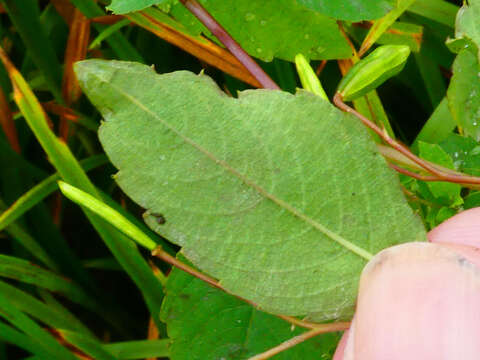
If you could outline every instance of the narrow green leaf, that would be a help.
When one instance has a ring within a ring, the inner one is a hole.
[[[160,339],[158,340],[146,340],[122,342],[117,343],[105,344],[104,348],[112,354],[115,358],[125,360],[133,359],[156,358],[156,357],[163,358],[163,357],[168,358],[170,353],[169,348],[171,342],[170,339]]]
[[[47,154],[50,161],[64,180],[82,189],[95,197],[100,198],[100,194],[91,182],[71,152],[67,145],[56,137],[49,127],[40,104],[24,79],[9,61],[4,53],[0,52],[3,62],[9,69],[9,73],[14,89],[15,100],[26,121]],[[86,210],[85,214],[98,233],[130,277],[141,290],[147,304],[152,314],[158,313],[159,305],[163,297],[162,287],[145,260],[138,251],[134,243],[121,233],[91,213]],[[158,318],[153,315],[154,320]]]
[[[445,139],[452,133],[456,126],[455,122],[448,106],[448,101],[445,96],[440,103],[436,108],[434,112],[425,124],[415,140],[413,146],[415,149],[418,145],[418,142],[421,141],[429,143],[438,143]]]
[[[58,307],[54,307],[46,304],[29,294],[3,281],[0,281],[0,292],[11,304],[21,311],[54,329],[68,329],[90,335],[92,335],[89,329],[70,313],[65,309],[61,309],[64,311],[59,311]]]
[[[59,174],[55,174],[50,176],[31,189],[22,196],[11,206],[0,215],[0,231],[4,229],[34,206],[45,199],[49,195],[55,191],[58,187],[57,182],[60,178]],[[87,171],[98,167],[107,163],[108,159],[103,154],[93,156],[80,162],[84,170]]]
[[[390,11],[390,12],[380,19],[375,21],[369,31],[363,42],[359,51],[362,54],[368,50],[384,33],[416,0],[397,0],[396,7]]]
[[[395,178],[361,124],[322,99],[304,91],[295,96],[277,91],[245,91],[236,99],[225,96],[209,78],[186,72],[158,75],[148,66],[124,62],[91,60],[77,63],[76,70],[81,86],[106,119],[100,131],[100,139],[111,160],[120,171],[115,178],[124,191],[148,211],[145,216],[147,223],[158,233],[183,247],[182,252],[197,266],[219,279],[224,287],[233,293],[252,300],[268,311],[292,315],[309,315],[318,320],[348,316],[352,312],[359,272],[372,254],[387,246],[406,241],[422,240],[425,236],[423,227],[408,207]]]
[[[78,333],[66,330],[59,330],[60,333],[64,338],[67,342],[73,345],[92,358],[96,360],[119,360],[109,352],[103,348],[102,344],[97,340],[95,338]]]
[[[38,354],[39,356],[34,358],[41,360],[48,359],[52,355],[44,349],[45,348],[38,342],[23,333],[18,331],[2,322],[0,322],[0,339],[2,342],[9,343],[20,348],[25,350],[33,354]]]
[[[325,100],[329,101],[329,100],[321,84],[319,79],[304,56],[301,54],[296,54],[295,60],[297,71],[304,89],[313,93],[319,96]]]
[[[65,196],[76,203],[88,209],[98,215],[134,240],[139,244],[151,251],[157,247],[157,243],[154,241],[118,212],[104,203],[87,193],[64,182],[60,181],[58,183],[60,189]]]
[[[427,51],[422,51],[419,53],[415,53],[414,56],[425,86],[427,90],[427,93],[433,108],[436,108],[445,96],[447,87],[443,76],[437,63],[431,58],[431,55],[426,48]]]
[[[76,360],[75,356],[50,335],[47,331],[43,329],[36,323],[16,308],[0,293],[0,316],[30,337],[33,341],[35,343],[41,347],[43,351],[39,355],[48,355],[46,358],[60,359],[65,360]]]
[[[60,293],[73,302],[80,304],[93,311],[99,311],[98,306],[95,301],[78,286],[70,280],[22,259],[5,255],[0,255],[0,276],[16,280],[27,283],[47,289],[51,291]]]
[[[409,7],[408,11],[415,14],[420,15],[428,19],[435,21],[453,28],[455,23],[455,18],[459,8],[455,5],[444,0],[417,0]]]
[[[27,250],[35,257],[48,267],[53,270],[58,270],[59,268],[55,261],[51,257],[33,237],[25,230],[17,224],[11,224],[4,229],[13,239],[17,241]],[[6,206],[0,198],[0,210],[6,209]]]
[[[90,43],[89,48],[90,49],[92,49],[98,46],[106,39],[125,26],[129,25],[131,23],[129,19],[124,19],[102,30],[94,40]]]
[[[25,44],[29,54],[32,58],[35,64],[44,76],[50,91],[51,91],[57,102],[63,103],[60,87],[62,78],[62,72],[61,67],[51,43],[45,33],[39,18],[40,14],[36,0],[22,0],[21,5],[18,1],[12,0],[1,0],[7,11],[15,27]]]
[[[166,5],[168,6],[174,3],[175,0],[112,0],[109,6],[108,5],[108,10],[110,10],[116,14],[124,14],[128,13],[142,10],[153,5]]]

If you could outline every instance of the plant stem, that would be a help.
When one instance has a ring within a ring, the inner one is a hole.
[[[362,123],[378,135],[389,145],[404,155],[429,173],[438,177],[438,181],[444,181],[461,184],[480,184],[480,177],[453,174],[439,169],[433,164],[425,160],[418,157],[414,154],[406,147],[393,139],[379,127],[364,116],[343,102],[342,96],[337,92],[333,100],[334,104],[340,109],[344,111],[352,114],[362,121]]]
[[[152,256],[156,257],[205,282],[215,288],[228,293],[224,287],[216,280],[204,274],[190,266],[180,261],[166,252],[159,246],[151,252]],[[275,315],[278,317],[294,325],[300,326],[305,328],[318,330],[323,329],[324,332],[344,330],[350,327],[350,322],[342,322],[327,324],[319,324],[301,320],[294,317],[283,315]],[[259,306],[253,302],[233,294],[229,294],[249,304],[255,308]],[[328,329],[333,328],[333,331]]]
[[[228,33],[208,12],[197,0],[179,0],[183,5],[216,36],[221,43],[241,62],[254,78],[256,78],[263,88],[269,89],[280,90],[280,88],[264,71],[247,53]]]
[[[276,355],[309,339],[319,335],[323,333],[330,332],[341,331],[346,329],[339,325],[343,323],[333,323],[331,324],[324,324],[324,328],[319,328],[313,329],[290,339],[273,348],[272,348],[265,352],[254,356],[247,360],[263,360],[268,359]]]

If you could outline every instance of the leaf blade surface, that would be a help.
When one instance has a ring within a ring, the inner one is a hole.
[[[108,156],[119,170],[116,179],[125,192],[148,211],[145,216],[148,224],[158,233],[183,247],[182,252],[198,267],[220,280],[223,286],[231,292],[251,300],[267,311],[292,315],[307,315],[316,320],[341,318],[351,315],[359,274],[366,261],[356,249],[372,254],[392,244],[425,239],[423,227],[408,207],[398,186],[398,180],[387,166],[363,127],[353,118],[340,112],[329,103],[305,91],[295,96],[277,91],[260,90],[242,92],[238,99],[229,98],[207,77],[185,72],[157,75],[148,67],[132,63],[91,60],[77,64],[77,73],[84,90],[106,119],[100,131],[100,138]],[[160,213],[163,221],[157,222]]]

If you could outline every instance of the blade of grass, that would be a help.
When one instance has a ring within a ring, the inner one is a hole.
[[[30,337],[17,330],[10,326],[0,321],[0,340],[6,343],[11,344],[25,350],[33,354],[38,354],[38,357],[34,358],[41,360],[48,359],[51,355],[42,345]]]
[[[88,355],[93,359],[98,360],[117,360],[111,353],[104,349],[101,343],[97,340],[91,337],[85,335],[70,331],[66,330],[59,330],[58,332],[61,337],[68,343],[73,345],[84,353]]]
[[[415,14],[420,15],[431,20],[435,21],[448,26],[454,28],[455,24],[456,15],[459,9],[459,7],[455,5],[444,0],[416,0],[410,7],[408,11]]]
[[[187,32],[183,26],[169,17],[160,10],[154,8],[150,8],[143,11],[125,15],[128,19],[166,41],[176,46],[211,65],[255,87],[261,87],[261,85],[230,52],[201,36],[193,36]]]
[[[77,9],[75,9],[70,27],[70,30],[64,57],[64,70],[62,82],[62,94],[66,105],[70,107],[77,102],[80,97],[82,92],[80,88],[76,77],[73,70],[73,64],[77,61],[83,60],[86,58],[88,45],[90,36],[90,21]],[[69,123],[66,118],[61,117],[59,131],[60,137],[66,140],[68,137]]]
[[[168,339],[161,339],[157,340],[149,340],[133,341],[114,343],[104,345],[104,348],[112,354],[115,358],[123,360],[164,357],[169,357],[169,346],[171,341]]]
[[[26,231],[18,224],[10,224],[5,229],[8,234],[22,246],[49,268],[55,271],[59,269],[59,266],[35,239]],[[2,200],[0,198],[0,210],[6,209],[6,207]]]
[[[39,266],[22,259],[6,255],[0,255],[0,276],[10,279],[26,283],[46,289],[53,292],[61,294],[73,302],[79,304],[96,313],[102,315],[102,311],[95,300],[79,286],[70,280],[51,271],[44,269]]]
[[[116,32],[107,38],[106,41],[120,59],[134,61],[143,63],[144,61],[142,57],[138,52],[120,32]],[[105,12],[98,6],[94,0],[71,0],[71,3],[89,19],[97,17],[104,16]],[[94,27],[100,34],[106,27],[106,25],[95,23]]]
[[[34,63],[43,74],[49,89],[57,102],[62,103],[62,98],[60,89],[61,79],[61,67],[51,43],[45,33],[40,21],[40,16],[37,1],[33,0],[23,0],[19,2],[15,0],[0,0],[5,7],[12,22],[19,33]]]
[[[131,23],[129,19],[123,19],[107,27],[99,33],[95,39],[91,42],[88,48],[90,51],[98,46],[100,46],[103,41],[113,34]]]
[[[417,136],[412,146],[413,148],[417,147],[419,141],[430,143],[438,143],[447,138],[449,134],[453,132],[457,125],[451,114],[450,110],[448,106],[448,101],[446,97],[444,97],[431,116],[422,128],[420,132]]]
[[[432,105],[432,108],[436,108],[437,106],[442,100],[446,94],[446,85],[442,74],[438,65],[432,58],[430,52],[422,51],[419,53],[413,53],[420,73],[427,91],[428,96]]]
[[[65,143],[55,137],[48,125],[46,116],[40,104],[23,78],[10,61],[4,51],[0,47],[0,59],[4,64],[10,76],[14,90],[14,98],[19,108],[31,129],[47,154],[50,161],[57,170],[63,179],[84,190],[96,198],[100,198],[100,195],[83,170]],[[141,255],[133,242],[110,225],[86,210],[85,214],[98,233],[122,266],[141,291],[152,314],[158,314],[160,304],[163,298],[163,290],[158,280],[153,274],[145,259]]]
[[[42,356],[46,356],[48,353],[47,359],[77,360],[75,356],[69,351],[58,343],[47,331],[43,329],[35,322],[16,308],[0,293],[0,316],[25,333],[31,340],[42,348],[41,352],[36,354]]]
[[[0,231],[4,229],[17,219],[52,193],[58,188],[57,181],[61,178],[58,173],[48,177],[32,188],[19,198],[6,210],[0,215]],[[84,171],[89,171],[105,164],[109,162],[106,156],[102,154],[103,155],[95,155],[80,162]],[[5,207],[0,202],[0,210]]]
[[[379,38],[398,18],[402,13],[406,11],[409,7],[416,0],[400,0],[397,2],[397,6],[383,17],[375,21],[373,25],[370,29],[361,46],[359,52],[359,56],[362,56]]]
[[[61,191],[66,197],[79,205],[88,209],[98,215],[134,240],[140,245],[149,250],[152,251],[157,247],[157,243],[148,236],[136,226],[120,213],[91,195],[69,184],[59,180],[58,185]]]
[[[93,336],[93,333],[75,317],[65,309],[60,310],[58,307],[54,307],[50,304],[46,304],[33,296],[3,281],[0,281],[0,290],[3,296],[9,300],[11,304],[21,311],[52,328],[58,328],[67,329],[87,334]]]

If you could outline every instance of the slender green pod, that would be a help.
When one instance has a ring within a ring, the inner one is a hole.
[[[337,92],[342,95],[343,100],[348,101],[354,100],[362,96],[375,89],[388,79],[399,73],[403,68],[410,53],[410,48],[405,45],[384,45],[376,49],[369,55],[354,65],[344,77],[340,83]]]
[[[310,65],[306,58],[301,54],[297,54],[295,58],[295,62],[297,71],[301,82],[304,89],[313,93],[319,96],[328,101],[329,101],[327,96],[321,84],[319,79]]]

